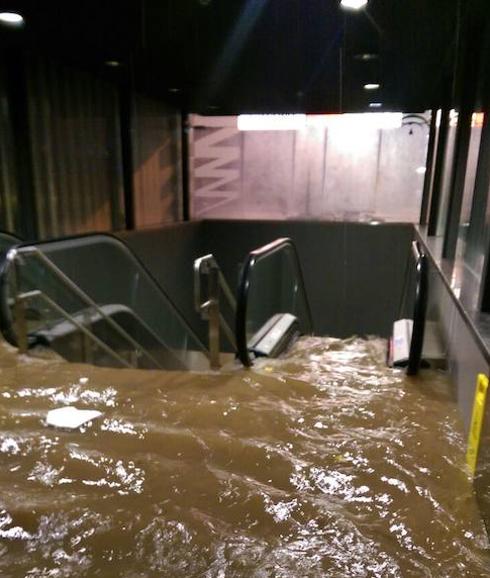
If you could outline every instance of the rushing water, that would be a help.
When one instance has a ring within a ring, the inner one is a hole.
[[[443,376],[430,372],[414,380],[385,367],[380,340],[305,338],[282,360],[262,361],[252,370],[234,369],[220,374],[115,370],[43,360],[17,358],[4,347],[0,361],[0,575],[4,577],[136,577],[157,576],[173,578],[286,577],[477,577],[490,575],[486,537],[465,467],[462,427]],[[65,405],[101,410],[105,414],[81,431],[71,432],[49,428],[44,421],[48,410]]]

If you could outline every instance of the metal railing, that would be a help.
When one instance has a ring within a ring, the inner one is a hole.
[[[421,251],[418,241],[412,242],[412,255],[415,261],[416,283],[412,333],[407,370],[407,375],[416,375],[419,369],[421,363],[425,329],[425,323],[428,294],[428,271],[427,256]]]
[[[18,337],[19,353],[27,353],[28,349],[28,338],[27,323],[25,313],[25,303],[31,299],[40,298],[56,311],[64,318],[71,323],[86,337],[124,366],[128,367],[137,367],[137,364],[131,363],[126,360],[110,347],[101,340],[90,330],[82,323],[76,320],[74,316],[70,314],[49,297],[39,290],[35,290],[18,294],[15,298],[15,313]],[[84,361],[87,362],[91,359],[89,347],[85,344],[84,351]]]
[[[247,316],[250,281],[254,268],[258,262],[279,252],[285,250],[289,250],[293,257],[292,261],[299,291],[303,294],[305,309],[305,319],[306,333],[313,333],[313,325],[312,318],[299,259],[294,242],[289,238],[280,238],[249,253],[243,268],[237,294],[236,332],[238,357],[245,367],[250,367],[253,363],[248,349],[247,334]]]
[[[220,365],[220,328],[236,352],[236,340],[233,332],[220,310],[220,294],[222,292],[234,314],[236,310],[236,302],[232,292],[221,271],[217,262],[212,254],[208,254],[194,261],[194,304],[196,312],[200,314],[202,319],[208,321],[209,355],[211,368],[215,369],[219,369]],[[207,299],[202,302],[201,280],[205,274],[207,277]]]
[[[80,329],[83,325],[46,295],[40,291],[33,293],[32,291],[21,293],[19,289],[19,273],[20,261],[24,255],[33,256],[41,262],[71,293],[75,295],[87,306],[99,315],[133,350],[134,361],[123,363],[128,367],[138,367],[138,359],[145,356],[155,368],[164,368],[157,360],[122,327],[113,319],[70,279],[47,257],[38,248],[31,246],[17,248],[13,248],[8,251],[6,258],[6,267],[13,270],[14,280],[13,284],[14,294],[14,306],[16,310],[15,334],[11,328],[11,318],[6,333],[10,335],[10,341],[22,350],[28,348],[27,324],[23,312],[23,302],[36,296],[40,297],[51,305],[66,319],[79,329],[92,340],[100,345],[101,340],[85,327],[86,331]],[[152,335],[156,342],[167,350],[169,350],[145,322],[138,317],[138,320],[148,333]],[[103,348],[113,356],[121,357],[105,343]],[[10,315],[5,310],[7,299],[4,298],[2,315],[4,319]],[[2,276],[2,282],[6,285],[6,272],[4,269]],[[86,317],[86,323],[91,325],[91,316],[89,313]],[[4,285],[3,290],[7,290]]]

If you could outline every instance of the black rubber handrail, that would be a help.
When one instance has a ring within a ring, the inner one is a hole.
[[[26,247],[33,246],[37,248],[41,248],[46,245],[79,239],[95,237],[107,237],[115,241],[125,249],[144,272],[152,284],[160,291],[184,326],[189,333],[201,347],[203,351],[207,354],[207,348],[191,327],[189,323],[163,288],[158,282],[141,260],[123,240],[115,235],[107,232],[96,232],[84,234],[74,235],[33,242],[21,242],[10,248],[20,249]],[[10,261],[7,250],[0,255],[0,331],[11,345],[18,347],[16,335],[13,325],[10,309],[8,302],[8,276],[10,272]]]
[[[24,240],[20,237],[10,231],[0,230],[0,237],[8,238],[12,241],[12,245],[18,244],[23,242]]]
[[[9,302],[9,285],[8,281],[11,265],[11,260],[7,257],[8,253],[8,249],[0,254],[0,331],[8,343],[13,346],[18,348],[18,342],[16,333],[13,326],[13,322]]]
[[[245,367],[249,367],[253,364],[249,354],[248,347],[246,329],[246,325],[248,301],[251,274],[256,264],[263,259],[268,257],[286,248],[290,248],[294,257],[294,266],[296,270],[296,274],[304,299],[306,310],[306,318],[307,332],[312,334],[313,328],[312,317],[306,292],[300,263],[297,251],[293,241],[289,238],[280,238],[268,244],[252,251],[248,255],[242,269],[237,293],[236,330],[237,357]]]
[[[422,356],[428,295],[428,264],[426,254],[421,250],[418,241],[412,242],[412,252],[415,262],[416,284],[414,307],[412,334],[407,369],[407,375],[416,375],[420,367]]]
[[[9,249],[18,246],[24,242],[24,240],[11,232],[0,230],[0,236],[7,237],[12,240],[12,245],[0,251],[0,331],[8,343],[17,348],[17,339],[13,327],[8,300],[8,278],[10,263],[6,257]]]

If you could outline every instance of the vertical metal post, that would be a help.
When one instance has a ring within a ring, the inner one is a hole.
[[[470,217],[470,224],[467,236],[466,245],[465,260],[469,267],[474,269],[479,272],[481,266],[479,262],[482,256],[485,255],[485,263],[488,264],[488,249],[485,245],[485,232],[487,216],[488,197],[488,193],[490,186],[490,120],[487,113],[484,117],[479,150],[474,192]],[[488,83],[485,93],[488,97],[488,104],[484,105],[484,110],[489,110],[490,102],[490,72],[489,70]],[[486,271],[484,266],[485,273],[482,276],[482,280],[486,275]]]
[[[419,224],[423,225],[427,224],[429,204],[432,190],[434,156],[436,145],[436,131],[437,109],[433,109],[431,113],[431,118],[428,144],[426,160],[426,168],[422,198],[421,209]]]
[[[19,265],[16,261],[13,265],[13,283],[12,283],[14,294],[14,313],[16,332],[19,352],[23,354],[26,354],[28,350],[28,333],[26,316],[25,311],[25,302],[20,293],[19,280],[20,277],[18,267],[19,269]]]
[[[26,354],[28,350],[28,344],[27,323],[25,313],[25,304],[23,300],[18,294],[15,299],[15,306],[14,304],[15,316],[16,330],[18,342],[18,348],[20,353]]]
[[[81,336],[82,338],[82,343],[83,359],[85,363],[92,363],[92,354],[91,341],[88,334],[83,332]],[[91,322],[91,316],[90,312],[85,311],[83,315],[83,324],[88,330],[92,331]]]
[[[450,109],[444,106],[441,111],[441,120],[439,130],[436,158],[430,203],[428,225],[428,236],[434,236],[437,234],[437,227],[439,215],[442,187],[447,138],[448,138]]]
[[[181,155],[182,177],[182,214],[181,218],[185,221],[190,221],[190,190],[189,157],[190,153],[189,138],[190,131],[188,114],[181,110]]]
[[[219,308],[219,283],[218,279],[219,273],[216,267],[211,266],[209,269],[208,280],[208,290],[209,304],[208,308],[209,330],[209,339],[210,365],[212,369],[220,369],[220,331]]]
[[[454,259],[460,230],[460,221],[465,185],[466,173],[471,133],[472,115],[476,105],[477,92],[479,84],[480,62],[480,55],[482,51],[483,30],[481,21],[477,20],[467,23],[465,31],[465,52],[460,64],[458,79],[460,86],[458,127],[457,126],[453,168],[446,220],[443,247],[443,258]]]
[[[134,193],[133,170],[133,139],[134,133],[133,129],[135,112],[135,104],[133,99],[132,68],[132,60],[130,56],[128,63],[126,76],[121,81],[119,92],[119,109],[120,117],[121,147],[123,182],[125,222],[125,228],[132,231],[135,227],[135,206]]]

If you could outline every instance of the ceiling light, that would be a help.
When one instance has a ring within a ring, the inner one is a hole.
[[[361,53],[354,55],[354,59],[364,61],[370,61],[378,59],[378,54],[374,53]]]
[[[173,87],[168,89],[168,91],[171,93],[179,93],[180,91],[180,89],[176,87]]]
[[[341,0],[340,4],[342,8],[357,10],[361,9],[362,8],[366,5],[367,5],[368,0]]]
[[[120,62],[116,60],[108,60],[106,61],[105,62],[106,66],[112,67],[115,68],[121,66],[121,62]]]
[[[306,125],[306,114],[266,114],[248,115],[239,115],[237,121],[237,126],[239,130],[244,131],[265,130],[269,131],[274,130],[298,130],[303,129]]]
[[[342,130],[383,129],[396,129],[401,128],[403,114],[391,112],[369,112],[364,113],[346,113],[342,114],[310,115],[307,116],[307,126],[318,128],[332,128]]]
[[[380,108],[382,107],[382,103],[380,102],[372,102],[370,103],[369,104],[369,108]]]
[[[367,90],[376,90],[380,88],[380,84],[376,83],[368,83],[364,85],[364,89]]]
[[[425,166],[421,166],[415,169],[416,173],[421,175],[425,174],[426,170],[426,168]]]
[[[12,26],[22,26],[24,23],[24,19],[21,14],[14,12],[0,12],[0,22],[7,25]]]

